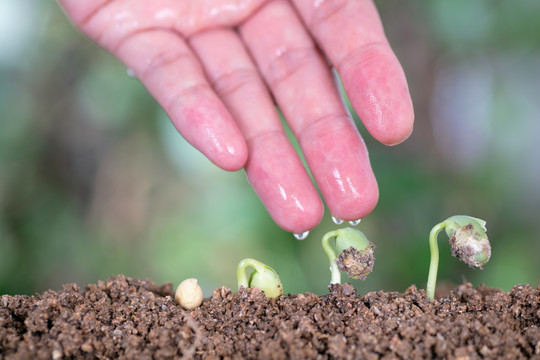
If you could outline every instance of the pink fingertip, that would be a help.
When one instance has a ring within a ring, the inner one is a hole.
[[[407,139],[413,131],[414,113],[412,102],[404,73],[393,53],[378,49],[373,49],[371,54],[363,54],[363,59],[358,61],[357,65],[349,67],[343,74],[343,84],[353,107],[371,135],[382,143],[388,145],[396,145]]]
[[[222,169],[228,171],[236,171],[244,168],[248,158],[247,146],[240,132],[233,128],[226,129],[220,134],[214,133],[211,128],[206,129],[208,138],[206,140],[203,153],[215,164]],[[221,136],[223,140],[219,140]],[[210,142],[212,146],[208,146]]]
[[[248,157],[247,148],[243,141],[235,145],[229,144],[225,145],[226,147],[226,151],[218,154],[219,155],[213,154],[214,155],[205,154],[213,163],[222,169],[226,171],[237,171],[245,167],[246,162]]]
[[[260,143],[250,146],[250,156],[246,168],[248,179],[274,221],[284,230],[294,233],[302,233],[312,229],[319,224],[322,218],[324,209],[320,198],[295,151],[284,136],[264,140]]]
[[[376,206],[379,194],[376,180],[371,168],[365,145],[353,125],[333,132],[328,131],[315,136],[312,142],[303,147],[310,168],[315,177],[329,210],[334,217],[347,221],[356,220],[367,216]]]
[[[200,151],[211,161],[216,165],[226,171],[236,171],[242,169],[246,164],[248,157],[247,145],[241,132],[224,106],[219,102],[212,99],[207,99],[199,94],[195,94],[190,100],[185,102],[189,105],[183,106],[181,105],[174,109],[171,118],[177,129],[185,138],[189,142]]]
[[[358,193],[358,197],[347,197],[335,196],[332,200],[332,195],[326,195],[329,199],[327,202],[330,212],[337,218],[346,221],[352,221],[364,218],[372,212],[376,206],[379,196],[378,187],[375,181],[368,183],[364,183],[362,189]]]

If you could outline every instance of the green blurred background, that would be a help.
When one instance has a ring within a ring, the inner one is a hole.
[[[0,294],[31,294],[72,282],[84,285],[118,274],[176,284],[188,277],[197,277],[207,297],[221,284],[235,289],[235,266],[242,257],[254,257],[272,266],[280,273],[286,292],[325,292],[331,275],[319,241],[325,232],[335,228],[327,210],[323,222],[303,241],[298,241],[274,224],[249,185],[243,172],[229,173],[219,170],[186,143],[138,81],[129,77],[122,65],[73,29],[55,2],[35,0],[2,0],[0,10]],[[413,284],[424,288],[429,261],[428,234],[433,225],[453,214],[467,214],[487,219],[493,257],[483,271],[473,270],[450,255],[448,243],[440,234],[441,258],[438,283],[458,284],[465,280],[507,290],[517,283],[539,284],[540,276],[540,150],[540,2],[535,0],[503,1],[391,1],[377,1],[388,37],[407,74],[416,112],[415,132],[408,141],[396,147],[386,147],[373,140],[357,120],[360,130],[364,134],[380,189],[380,201],[375,211],[358,226],[377,245],[375,269],[365,282],[351,281],[360,293],[378,289],[401,291]]]

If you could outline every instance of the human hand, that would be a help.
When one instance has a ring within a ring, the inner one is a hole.
[[[69,17],[81,31],[117,57],[132,71],[164,109],[180,133],[216,165],[230,171],[244,168],[250,182],[276,223],[284,229],[298,234],[310,230],[318,224],[323,214],[322,202],[301,161],[286,136],[274,106],[276,102],[299,143],[314,178],[333,216],[345,220],[361,219],[372,211],[378,201],[378,189],[365,145],[341,100],[327,58],[339,73],[352,105],[372,136],[387,145],[397,144],[407,138],[412,130],[414,114],[405,76],[385,37],[376,8],[371,1],[341,0],[59,0]]]

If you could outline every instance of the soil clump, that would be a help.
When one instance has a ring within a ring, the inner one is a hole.
[[[0,358],[11,359],[111,358],[140,359],[198,358],[205,359],[234,358],[288,359],[354,359],[438,358],[459,359],[503,358],[513,359],[528,358],[540,359],[540,286],[518,285],[508,292],[465,284],[455,289],[446,297],[429,302],[424,291],[411,286],[403,293],[377,291],[360,296],[350,284],[329,286],[329,294],[319,296],[311,293],[282,296],[276,299],[268,299],[258,289],[242,289],[234,294],[227,288],[218,289],[197,308],[191,311],[184,310],[174,302],[174,294],[171,284],[159,286],[150,281],[131,279],[121,275],[82,288],[70,283],[59,292],[49,291],[33,296],[18,295],[14,296],[3,295],[0,299]]]

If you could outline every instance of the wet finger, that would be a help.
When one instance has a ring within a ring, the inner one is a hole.
[[[242,22],[268,0],[172,0],[58,0],[74,23],[93,39],[109,50],[113,48],[128,35],[134,32],[147,31],[151,29],[169,29],[177,32],[186,37],[206,29],[227,26],[235,26]]]
[[[372,1],[340,0],[294,0],[294,3],[306,24],[340,75],[346,92],[354,108],[370,133],[383,144],[396,144],[406,139],[412,131],[414,115],[412,104],[405,76],[400,64],[389,46],[376,8]]]
[[[248,150],[248,160],[245,168],[249,181],[276,223],[284,229],[297,234],[311,229],[317,225],[322,217],[323,211],[322,203],[303,166],[302,162],[287,138],[269,93],[255,66],[250,58],[237,34],[231,30],[211,30],[194,36],[188,40],[204,66],[207,76],[215,91],[230,111],[247,140]]]
[[[346,220],[355,220],[368,214],[374,207],[378,198],[378,189],[370,164],[366,148],[343,104],[333,80],[330,68],[316,48],[312,40],[289,3],[284,1],[275,1],[268,4],[241,26],[241,33],[266,81],[275,97],[298,141],[324,198],[333,216]]]
[[[200,65],[191,50],[182,38],[176,34],[168,31],[156,30],[140,33],[136,33],[126,39],[116,51],[119,58],[133,71],[168,114],[175,126],[185,139],[198,149],[214,163],[225,170],[237,170],[243,167],[247,159],[247,147],[242,134],[226,108],[216,95],[207,81]]]
[[[95,13],[104,7],[106,4],[111,2],[111,0],[57,0],[67,14],[76,25],[78,25],[84,22],[84,20],[90,17]]]

